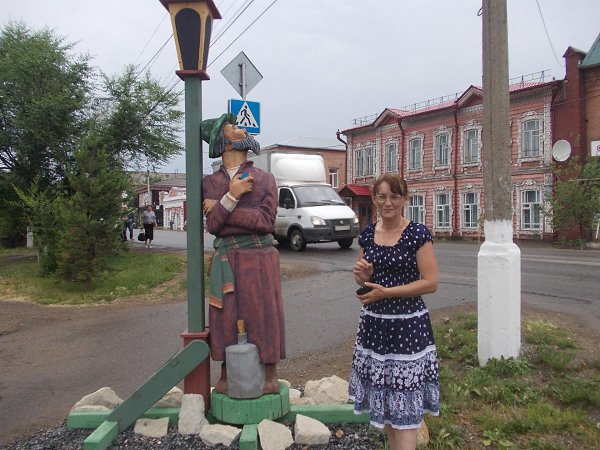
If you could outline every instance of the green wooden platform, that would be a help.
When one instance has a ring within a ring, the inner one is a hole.
[[[274,420],[279,419],[290,411],[289,390],[285,384],[279,382],[279,393],[275,394],[267,394],[255,399],[232,399],[225,394],[219,393],[214,390],[211,395],[211,412],[218,421],[229,424],[240,425],[259,424],[263,419]]]

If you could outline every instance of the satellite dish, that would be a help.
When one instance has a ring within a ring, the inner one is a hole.
[[[562,139],[555,142],[552,148],[552,155],[555,161],[561,162],[565,161],[570,157],[571,151],[571,146],[568,141]]]

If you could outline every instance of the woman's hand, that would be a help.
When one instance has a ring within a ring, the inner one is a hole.
[[[370,280],[373,274],[373,265],[367,261],[363,258],[358,259],[353,267],[353,273],[357,281],[363,284],[369,280]]]
[[[385,298],[389,297],[387,292],[388,288],[386,288],[378,284],[369,282],[365,282],[363,286],[371,288],[371,291],[365,294],[356,296],[363,305],[367,305]]]
[[[246,176],[244,179],[241,179],[241,174],[236,174],[231,180],[229,186],[229,191],[235,198],[239,200],[243,195],[252,191],[253,185],[253,176],[251,175]]]

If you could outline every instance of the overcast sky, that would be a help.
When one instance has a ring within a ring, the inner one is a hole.
[[[215,117],[227,111],[227,100],[240,97],[219,71],[243,50],[264,77],[246,98],[261,103],[261,133],[257,138],[263,147],[298,136],[334,139],[336,131],[351,128],[353,119],[382,112],[385,107],[396,108],[466,90],[469,86],[482,84],[480,0],[215,0],[223,19],[215,22],[208,72],[211,79],[203,83],[203,119]],[[50,28],[69,42],[76,42],[76,52],[92,54],[92,63],[107,74],[120,73],[126,64],[135,63],[143,68],[173,33],[167,11],[158,0],[1,0],[0,17],[3,26],[10,20],[22,21],[32,29]],[[569,45],[587,52],[600,32],[600,8],[597,0],[508,0],[509,64],[510,78],[542,71],[558,79],[564,78],[563,55]],[[175,44],[172,38],[147,69],[168,88],[179,79],[174,75],[177,62]],[[185,158],[181,155],[161,169],[185,171]],[[244,29],[268,8],[263,16],[238,38]],[[225,30],[247,4],[247,9],[231,27]],[[210,164],[204,144],[205,168]],[[183,82],[179,82],[175,89],[183,90]]]

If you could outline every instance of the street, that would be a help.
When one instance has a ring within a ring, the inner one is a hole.
[[[576,315],[593,328],[600,329],[600,296],[598,292],[600,284],[600,250],[559,249],[550,244],[535,242],[523,242],[519,244],[521,252],[521,274],[522,302],[537,307]],[[426,301],[430,309],[445,307],[477,301],[477,256],[479,248],[476,242],[460,241],[435,241],[434,245],[440,273],[440,284],[437,292],[426,297]],[[350,250],[343,250],[335,243],[309,244],[304,252],[297,253],[285,248],[280,248],[282,261],[308,263],[318,267],[320,274],[308,283],[300,282],[300,286],[309,285],[313,288],[317,285],[315,294],[323,289],[329,297],[344,299],[353,299],[354,288],[350,271],[357,255],[358,245],[355,241]],[[155,246],[167,246],[175,248],[186,248],[186,233],[157,230]],[[205,233],[205,251],[212,251],[212,235]],[[292,286],[288,295],[283,297],[287,305],[297,293]],[[354,309],[348,308],[354,314]],[[332,292],[333,285],[336,292]]]
[[[46,307],[20,302],[0,302],[0,315],[19,308],[28,310],[29,323],[15,324],[15,330],[0,336],[0,444],[5,442],[3,436],[32,430],[36,426],[52,424],[65,418],[70,407],[83,396],[103,386],[110,386],[122,397],[126,398],[183,346],[179,335],[187,326],[187,303],[183,299],[166,302],[130,304],[126,301],[89,307]],[[354,336],[360,305],[354,294],[356,287],[350,271],[359,251],[356,243],[349,249],[340,249],[336,243],[307,245],[305,252],[298,253],[284,248],[280,249],[281,263],[294,267],[311,268],[311,275],[282,280],[286,325],[286,347],[289,360],[313,353],[336,352],[337,347]],[[593,330],[600,330],[600,309],[598,291],[598,276],[600,265],[600,250],[558,250],[548,244],[521,244],[522,268],[522,304],[575,316],[583,324]],[[477,255],[479,246],[474,242],[440,241],[434,244],[440,270],[440,283],[437,293],[424,297],[431,311],[451,306],[475,303],[477,294]],[[186,245],[186,233],[158,230],[152,249],[140,249],[151,252],[166,247],[183,249]],[[212,239],[206,234],[206,251],[210,252]],[[212,379],[214,383],[218,366],[212,363]],[[129,245],[142,246],[141,242],[135,241]]]

